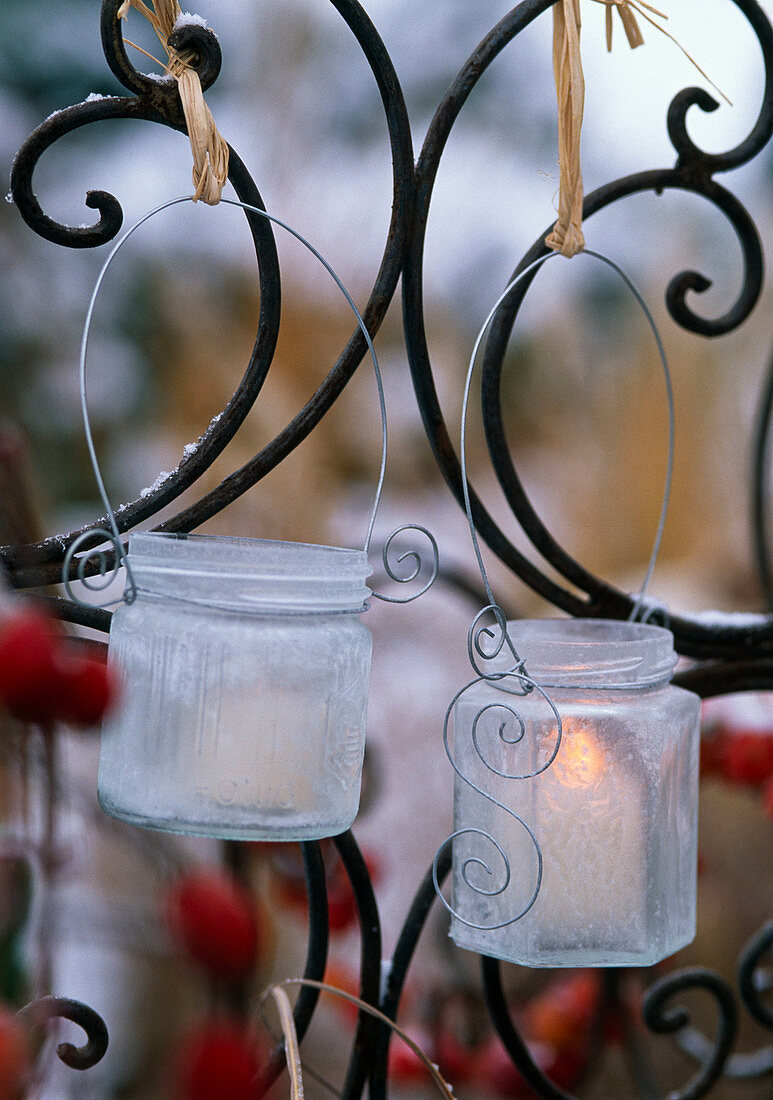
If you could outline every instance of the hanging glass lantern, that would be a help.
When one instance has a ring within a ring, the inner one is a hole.
[[[458,945],[486,955],[534,967],[650,966],[688,943],[695,936],[699,730],[699,698],[669,683],[676,659],[671,632],[653,625],[597,620],[540,620],[507,624],[528,674],[478,680],[458,696],[453,713],[455,783],[454,890],[451,936]]]
[[[365,551],[251,539],[145,533],[130,536],[129,557],[137,598],[115,611],[110,634],[109,657],[123,684],[120,702],[103,728],[98,788],[101,805],[108,813],[135,823],[169,831],[239,839],[304,840],[336,835],[350,827],[357,813],[364,745],[372,636],[359,619],[370,593],[364,581],[371,571]]]

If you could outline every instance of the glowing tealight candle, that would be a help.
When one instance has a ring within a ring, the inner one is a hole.
[[[534,827],[544,858],[544,873],[538,902],[541,915],[539,940],[544,949],[566,948],[576,936],[577,917],[582,921],[582,935],[589,943],[604,937],[612,941],[615,926],[624,930],[627,942],[646,946],[646,881],[644,853],[645,835],[641,783],[622,761],[605,751],[591,725],[569,718],[563,722],[563,741],[555,761],[541,778],[541,790]]]

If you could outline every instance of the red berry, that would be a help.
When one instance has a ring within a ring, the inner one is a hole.
[[[767,815],[773,819],[773,776],[766,783],[763,790],[763,805]]]
[[[23,1087],[31,1067],[31,1053],[29,1036],[15,1014],[4,1007],[0,1007],[0,1100],[20,1100],[23,1094]]]
[[[482,1043],[475,1055],[472,1078],[489,1092],[510,1100],[531,1095],[531,1091],[497,1035],[492,1035]]]
[[[256,1079],[261,1067],[261,1052],[255,1037],[239,1022],[217,1020],[199,1026],[185,1036],[177,1049],[172,1068],[172,1095],[175,1100],[257,1100]]]
[[[388,1065],[388,1072],[389,1080],[396,1084],[405,1084],[431,1081],[427,1067],[413,1049],[402,1039],[397,1035],[393,1035],[389,1048]],[[430,1034],[422,1028],[408,1026],[403,1029],[425,1054],[429,1052]]]
[[[598,978],[591,971],[584,971],[556,980],[530,1002],[525,1012],[525,1029],[530,1038],[548,1044],[559,1051],[572,1044],[582,1040],[591,1023],[600,999],[600,988]]]
[[[749,730],[733,732],[728,738],[724,754],[723,773],[727,779],[738,784],[754,786],[760,785],[773,774],[773,735],[764,731]]]
[[[340,932],[345,930],[357,920],[357,904],[346,873],[341,866],[340,873],[329,876],[327,884],[328,916],[329,928],[331,932]]]
[[[31,607],[14,612],[4,619],[0,627],[0,701],[12,715],[21,721],[48,724],[58,716],[60,680],[59,655],[62,637],[47,616]]]
[[[259,947],[265,947],[266,930],[259,930],[256,903],[248,891],[224,874],[215,870],[194,871],[181,877],[169,890],[166,899],[167,919],[172,932],[191,959],[208,971],[212,977],[228,980],[246,977],[254,967]]]
[[[725,754],[727,743],[727,735],[723,729],[702,735],[700,746],[700,772],[701,778],[712,776],[719,776],[723,774]]]
[[[529,1005],[526,1015],[525,1029],[531,1038],[547,1043],[559,1049],[572,1040],[582,1024],[573,1020],[571,1016],[560,1003],[546,994],[536,999]]]
[[[75,658],[63,668],[61,683],[61,716],[63,720],[79,726],[87,727],[97,725],[114,701],[117,693],[114,676],[104,662],[90,658]]]

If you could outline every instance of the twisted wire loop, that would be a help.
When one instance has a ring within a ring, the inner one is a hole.
[[[459,884],[459,880],[477,896],[494,897],[502,895],[510,886],[512,873],[510,861],[502,846],[490,833],[483,829],[471,826],[456,830],[446,838],[436,853],[432,866],[433,884],[438,898],[454,920],[469,928],[480,931],[491,931],[510,926],[527,914],[536,902],[541,887],[543,872],[543,861],[542,852],[534,832],[520,816],[498,803],[502,808],[523,827],[534,847],[537,863],[534,888],[528,900],[516,914],[494,923],[481,923],[470,920],[463,916],[457,907],[449,902],[442,893],[438,869],[446,849],[451,848],[455,840],[465,835],[480,837],[492,845],[502,864],[499,885],[493,885],[488,888],[481,884],[486,881],[480,874],[474,876],[474,868],[478,868],[493,880],[495,872],[486,860],[479,856],[470,856],[463,860],[458,872],[456,888]]]
[[[70,1068],[84,1071],[93,1067],[102,1059],[108,1047],[109,1039],[107,1028],[103,1020],[93,1009],[82,1003],[72,999],[62,997],[46,996],[29,1003],[16,1014],[23,1022],[43,1029],[51,1020],[59,1018],[73,1022],[83,1029],[87,1037],[86,1043],[78,1048],[70,1042],[63,1042],[57,1045],[57,1054],[60,1060]]]
[[[727,981],[714,972],[703,968],[693,968],[668,975],[654,983],[646,992],[643,1004],[643,1017],[649,1029],[659,1034],[677,1033],[688,1026],[690,1017],[684,1006],[668,1007],[668,1003],[679,993],[695,990],[706,990],[716,1001],[719,1016],[717,1034],[709,1054],[701,1068],[682,1090],[672,1094],[674,1100],[696,1100],[706,1094],[721,1076],[732,1051],[738,1028],[738,1012],[733,992]]]
[[[715,337],[738,327],[749,315],[761,293],[764,273],[761,244],[754,222],[735,196],[715,181],[712,175],[745,164],[763,150],[773,131],[773,30],[757,0],[733,0],[759,41],[765,67],[765,88],[757,120],[747,138],[726,153],[710,154],[698,148],[687,135],[686,113],[692,108],[715,110],[718,104],[708,93],[692,87],[678,94],[668,110],[668,131],[678,157],[675,167],[641,172],[607,184],[585,197],[584,221],[618,200],[643,192],[683,191],[710,202],[726,219],[739,241],[744,271],[741,289],[735,302],[719,317],[708,319],[697,314],[686,301],[689,295],[707,290],[711,281],[698,272],[683,272],[671,280],[665,298],[674,320],[691,331]],[[537,593],[572,616],[628,619],[636,600],[581,567],[552,537],[535,513],[510,461],[500,400],[500,380],[507,344],[519,306],[535,274],[532,270],[506,300],[494,320],[486,345],[482,385],[482,413],[490,452],[500,484],[519,523],[551,570],[532,561],[513,544],[474,492],[469,493],[476,529],[492,551]],[[533,21],[549,8],[553,0],[523,0],[486,35],[455,78],[434,116],[418,160],[414,227],[403,277],[404,323],[414,386],[428,436],[438,464],[460,506],[465,507],[465,484],[459,459],[444,419],[434,381],[423,314],[423,253],[433,190],[447,140],[471,93],[498,55]],[[733,657],[755,650],[773,654],[773,621],[710,623],[695,617],[674,615],[671,621],[678,653],[698,658]],[[548,255],[544,242],[546,227],[515,269],[519,272]]]
[[[118,535],[104,528],[95,528],[83,533],[70,544],[65,554],[62,569],[62,582],[69,599],[76,605],[92,607],[90,603],[82,599],[71,587],[74,578],[89,591],[103,591],[116,579],[122,565],[127,569],[127,584],[121,600],[129,605],[136,599],[137,587],[125,549]],[[94,539],[97,543],[85,553],[86,545]],[[114,549],[112,554],[104,548],[106,543],[111,543]]]
[[[439,569],[439,551],[437,542],[433,534],[427,528],[413,523],[400,526],[389,535],[382,548],[382,560],[385,571],[390,579],[401,584],[410,583],[419,577],[424,567],[424,561],[418,550],[404,550],[396,556],[394,566],[390,560],[390,552],[394,539],[404,531],[416,531],[427,537],[432,551],[432,563],[429,577],[417,591],[405,597],[390,596],[374,591],[370,592],[373,597],[383,602],[402,604],[406,604],[420,597],[432,587],[438,575]],[[406,561],[410,562],[410,567],[405,574],[397,572],[396,566]]]
[[[506,716],[501,719],[498,729],[498,736],[503,743],[512,745],[520,742],[525,734],[525,725],[522,715],[512,707],[499,703],[492,703],[482,707],[475,716],[472,725],[472,740],[478,756],[484,759],[478,740],[478,724],[483,715],[491,711],[504,711]],[[507,736],[506,731],[509,717],[515,718],[516,732],[514,736]],[[505,778],[516,778],[510,774],[499,769],[489,762],[488,767],[497,774]]]
[[[503,609],[495,603],[490,603],[478,612],[472,622],[468,631],[467,646],[468,658],[473,669],[480,679],[496,681],[512,675],[522,685],[523,691],[514,686],[510,689],[515,694],[527,694],[531,689],[528,679],[525,675],[525,665],[518,655],[507,628],[507,618]],[[506,645],[513,659],[513,666],[488,671],[479,663],[478,658],[485,662],[495,661]],[[488,626],[479,625],[482,618],[489,613],[493,615],[498,634]],[[486,644],[485,639],[491,639],[494,645]]]
[[[101,269],[92,292],[83,329],[79,362],[80,399],[84,431],[93,472],[102,502],[108,516],[112,533],[102,530],[86,532],[77,538],[65,557],[63,578],[68,594],[77,603],[69,583],[69,570],[75,548],[96,534],[106,536],[116,547],[115,570],[121,562],[126,566],[128,580],[126,602],[132,603],[138,593],[129,558],[122,546],[116,514],[111,504],[102,474],[92,433],[87,398],[86,369],[89,342],[95,306],[106,274],[122,247],[139,228],[159,213],[182,203],[195,202],[197,197],[185,196],[164,203],[152,210],[133,225],[114,246]],[[333,267],[305,236],[277,216],[257,207],[222,197],[221,204],[242,208],[250,214],[280,226],[302,244],[328,272],[352,311],[371,357],[377,391],[381,432],[381,460],[373,506],[371,510],[364,546],[364,554],[369,552],[374,527],[383,491],[387,463],[388,435],[386,407],[382,376],[373,341],[364,320],[353,299]],[[395,603],[406,603],[427,591],[437,577],[439,562],[438,546],[434,537],[425,527],[407,523],[390,534],[383,549],[384,566],[389,577],[401,583],[412,582],[422,570],[422,558],[416,550],[402,552],[397,559],[398,565],[409,558],[413,566],[407,575],[397,573],[390,562],[389,553],[394,538],[405,530],[417,530],[426,536],[432,546],[433,562],[430,578],[417,593],[405,598],[389,597],[374,593],[379,599]],[[104,574],[107,568],[107,557],[102,551],[98,559],[100,571]],[[81,563],[78,574],[85,584],[86,565]],[[109,577],[103,585],[90,584],[90,588],[104,588],[114,577]],[[201,601],[202,606],[207,606],[207,601]]]

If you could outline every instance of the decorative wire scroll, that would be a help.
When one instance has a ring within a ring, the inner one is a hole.
[[[67,596],[76,604],[87,605],[72,589],[72,563],[76,561],[75,574],[78,581],[89,591],[105,591],[117,577],[122,564],[127,568],[127,584],[120,602],[131,603],[136,599],[137,587],[129,561],[117,532],[98,527],[81,533],[69,546],[63,560],[62,579]],[[95,539],[99,541],[87,553],[79,554],[83,547]],[[111,543],[117,552],[111,558],[104,544]],[[110,510],[109,515],[112,524],[116,523],[114,513]],[[90,560],[95,566],[95,572],[89,569]],[[87,442],[91,445],[91,435],[88,429]]]
[[[62,578],[68,597],[77,604],[89,606],[74,593],[70,584],[72,562],[85,543],[97,539],[99,544],[77,558],[76,578],[92,591],[105,590],[116,576],[121,565],[126,569],[127,582],[121,602],[133,603],[138,590],[127,551],[121,540],[116,518],[103,479],[92,435],[87,399],[86,364],[93,314],[104,277],[119,251],[137,229],[156,215],[176,205],[195,201],[192,196],[182,196],[163,203],[139,219],[113,246],[99,273],[89,302],[81,342],[79,361],[79,380],[82,418],[90,460],[101,499],[110,523],[110,530],[95,528],[82,533],[69,547],[63,563]],[[386,470],[388,438],[386,406],[381,372],[372,339],[362,316],[346,287],[329,262],[303,235],[281,219],[256,206],[238,200],[222,198],[220,202],[260,216],[281,227],[293,236],[323,265],[338,287],[354,314],[371,356],[377,389],[381,427],[381,459],[374,502],[370,515],[363,551],[369,553],[377,514],[383,492]],[[386,596],[372,591],[372,596],[385,602],[407,603],[419,597],[431,587],[438,574],[439,554],[436,539],[426,528],[415,524],[403,524],[388,537],[381,553],[388,577],[399,583],[409,583],[418,577],[423,567],[423,559],[417,550],[404,551],[396,559],[397,565],[409,558],[413,566],[406,575],[399,574],[389,561],[389,552],[394,538],[403,531],[414,530],[426,535],[431,545],[433,562],[429,578],[417,592],[403,598]],[[112,561],[104,547],[106,543],[112,543],[116,554]],[[93,580],[95,574],[102,579]]]
[[[526,905],[515,915],[495,924],[479,924],[464,918],[443,896],[439,883],[438,864],[447,846],[462,835],[475,835],[483,838],[492,844],[503,861],[504,874],[501,885],[488,889],[470,879],[470,867],[480,867],[491,877],[493,872],[487,862],[479,857],[469,857],[463,862],[460,873],[463,881],[475,894],[487,896],[499,896],[509,887],[512,875],[510,862],[503,848],[491,834],[480,828],[464,827],[456,830],[446,839],[436,853],[432,867],[432,875],[437,895],[453,918],[468,927],[483,931],[490,931],[511,925],[527,914],[536,902],[541,887],[543,871],[543,854],[538,840],[532,829],[519,814],[474,782],[462,772],[455,760],[449,745],[449,721],[455,705],[469,689],[491,677],[479,676],[457,692],[446,710],[443,727],[443,741],[446,754],[456,774],[466,785],[502,810],[521,825],[528,835],[534,847],[537,860],[536,882],[531,896]],[[485,711],[500,707],[516,720],[518,731],[515,737],[505,737],[506,720],[500,723],[498,733],[500,740],[507,745],[518,743],[526,732],[523,720],[517,709],[506,704],[487,704],[474,715],[472,738],[477,756],[488,770],[504,778],[518,779],[535,777],[545,771],[554,761],[561,745],[562,727],[560,715],[554,703],[538,683],[522,672],[509,671],[492,677],[498,680],[506,676],[515,676],[528,691],[537,691],[549,706],[556,720],[556,732],[554,745],[547,759],[538,767],[529,772],[518,774],[507,773],[493,766],[481,750],[477,735],[477,724]]]
[[[487,890],[471,880],[468,869],[472,866],[482,867],[489,876],[494,873],[483,859],[471,856],[461,866],[461,879],[476,894],[490,896],[501,894],[511,882],[512,870],[507,855],[497,840],[484,830],[470,827],[459,828],[447,838],[436,854],[432,870],[434,886],[441,902],[457,921],[476,930],[488,931],[509,926],[527,914],[536,901],[542,882],[543,854],[532,828],[514,811],[463,774],[452,755],[448,739],[448,723],[453,708],[464,693],[478,683],[510,680],[510,694],[523,697],[536,690],[552,710],[556,720],[556,739],[550,758],[534,771],[514,773],[500,769],[484,756],[478,740],[478,724],[483,715],[492,710],[500,710],[516,721],[516,736],[506,736],[507,718],[499,723],[498,737],[504,745],[516,745],[526,736],[524,718],[516,708],[505,703],[486,703],[473,717],[470,734],[476,755],[491,773],[501,778],[514,780],[531,778],[542,773],[553,763],[560,748],[563,733],[561,717],[550,696],[527,672],[508,631],[506,615],[495,599],[484,563],[473,516],[467,468],[467,418],[473,374],[480,347],[490,325],[503,303],[525,277],[562,253],[553,252],[528,264],[510,281],[489,312],[474,343],[466,376],[461,413],[460,448],[461,481],[464,506],[473,547],[488,603],[475,617],[468,631],[468,658],[477,677],[456,694],[446,712],[443,729],[444,749],[453,769],[463,782],[519,822],[529,835],[537,853],[538,871],[535,889],[528,904],[516,915],[495,925],[481,925],[463,918],[447,901],[440,891],[437,868],[442,851],[457,837],[469,834],[481,836],[493,844],[504,863],[504,883],[495,889]],[[663,498],[656,532],[645,576],[629,617],[631,622],[640,617],[645,621],[658,610],[645,599],[661,545],[672,485],[674,461],[675,411],[670,369],[662,340],[654,319],[642,296],[630,278],[617,263],[596,251],[583,249],[581,254],[592,256],[617,273],[631,292],[643,312],[655,339],[664,378],[668,411],[668,448]],[[506,647],[509,651],[513,662],[503,669],[486,671],[485,662],[492,662]],[[493,614],[497,631],[481,624],[481,618]]]
[[[407,550],[400,553],[395,560],[398,565],[407,560],[412,561],[412,568],[404,575],[397,573],[389,560],[389,554],[394,538],[406,530],[414,530],[426,536],[432,548],[433,556],[433,563],[430,575],[420,590],[406,598],[392,597],[373,592],[372,595],[384,602],[399,603],[407,603],[421,596],[433,585],[439,570],[439,552],[436,539],[428,529],[416,524],[405,524],[394,530],[386,540],[382,549],[382,559],[386,573],[393,580],[399,583],[408,583],[419,577],[423,564],[420,554],[415,550]]]

